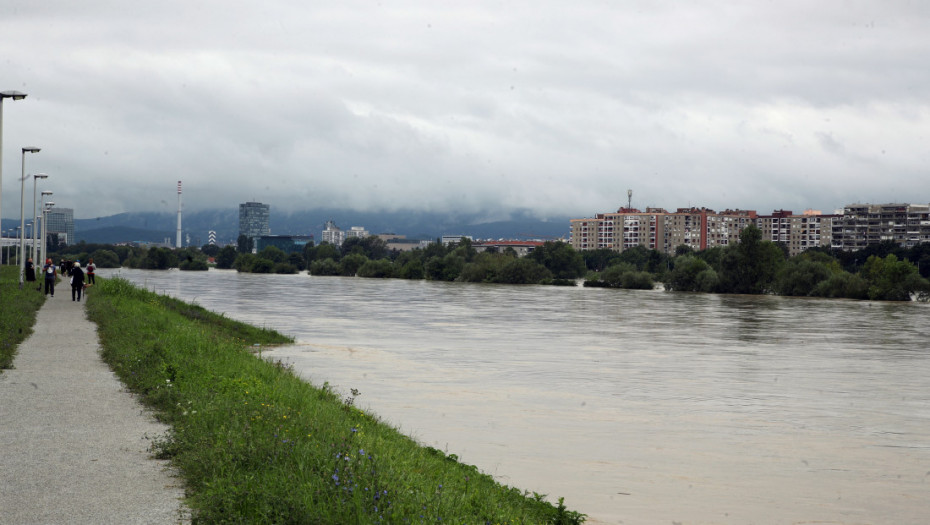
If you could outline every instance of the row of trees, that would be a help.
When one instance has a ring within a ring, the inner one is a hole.
[[[835,252],[828,249],[812,249],[790,258],[785,246],[763,240],[760,229],[750,225],[741,232],[739,244],[699,251],[681,245],[672,256],[642,246],[618,252],[608,249],[577,252],[564,242],[547,242],[522,259],[511,249],[478,253],[466,237],[449,247],[436,242],[418,250],[399,252],[377,237],[349,238],[340,246],[325,243],[307,245],[302,252],[289,254],[272,246],[252,255],[250,241],[241,238],[237,246],[172,249],[79,244],[66,258],[83,260],[92,256],[99,267],[125,266],[152,269],[179,267],[185,270],[207,270],[207,256],[215,258],[216,267],[256,273],[296,273],[307,269],[311,275],[328,275],[512,284],[574,284],[578,278],[585,277],[585,286],[650,289],[659,281],[670,291],[829,297],[882,300],[908,300],[915,295],[926,300],[930,294],[930,244],[905,249],[893,243],[882,243],[858,252]]]

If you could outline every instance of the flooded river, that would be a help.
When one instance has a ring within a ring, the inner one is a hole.
[[[930,305],[532,286],[507,286],[294,275],[250,275],[227,271],[191,272],[100,269],[101,276],[117,274],[157,292],[175,296],[256,325],[271,327],[295,337],[298,344],[264,353],[293,365],[299,374],[317,385],[327,382],[340,392],[361,391],[355,402],[423,443],[443,450],[515,487],[564,498],[568,507],[588,514],[593,524],[741,524],[758,523],[919,524],[930,518]]]

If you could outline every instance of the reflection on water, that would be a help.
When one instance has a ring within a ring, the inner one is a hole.
[[[119,270],[121,275],[153,290],[186,299],[256,325],[272,327],[296,337],[299,344],[269,352],[318,385],[327,382],[344,392],[356,387],[362,395],[355,401],[424,443],[451,452],[511,485],[565,499],[568,505],[603,523],[923,523],[930,512],[930,367],[928,305],[528,286],[501,286],[290,275],[241,275],[231,271],[198,272]]]

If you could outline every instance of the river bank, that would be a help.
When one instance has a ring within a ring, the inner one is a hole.
[[[88,307],[90,318],[98,324],[104,357],[121,379],[173,429],[156,448],[160,457],[170,459],[187,483],[187,500],[196,518],[207,521],[294,522],[344,523],[355,522],[401,522],[580,523],[583,516],[515,488],[498,484],[493,478],[435,448],[424,447],[354,405],[354,397],[341,397],[325,386],[319,389],[296,377],[287,366],[266,362],[251,353],[254,347],[284,343],[290,339],[270,330],[252,328],[184,302],[136,288],[124,280],[99,278]]]

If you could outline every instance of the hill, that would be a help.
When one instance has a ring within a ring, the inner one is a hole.
[[[369,212],[340,209],[317,209],[277,215],[272,206],[270,224],[272,233],[283,235],[312,235],[319,242],[325,222],[332,219],[343,230],[353,226],[362,226],[373,234],[392,233],[415,239],[432,239],[445,235],[466,235],[482,239],[498,239],[553,238],[567,236],[569,226],[568,217],[535,218],[526,212],[516,212],[504,220],[489,220],[480,214],[447,214],[417,211]],[[87,219],[75,219],[75,235],[78,241],[93,243],[109,243],[134,241],[163,242],[166,238],[175,241],[177,214],[154,212],[139,212]],[[189,235],[191,245],[206,245],[209,230],[217,231],[217,241],[222,244],[234,242],[238,235],[238,208],[208,210],[185,213],[182,219],[182,233],[186,243]]]

